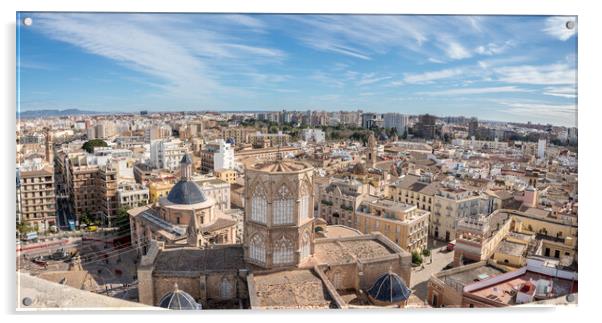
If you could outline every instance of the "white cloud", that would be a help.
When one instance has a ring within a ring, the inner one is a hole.
[[[472,55],[470,52],[459,43],[455,41],[447,41],[445,44],[446,47],[445,50],[446,53],[449,58],[457,60],[471,57]]]
[[[416,94],[422,95],[436,96],[459,95],[481,94],[502,93],[530,92],[530,90],[514,87],[516,86],[502,86],[498,87],[493,87],[471,88],[465,88],[436,91],[420,92]]]
[[[130,69],[154,78],[152,81],[161,84],[163,92],[159,95],[174,95],[200,99],[210,98],[219,93],[241,93],[239,89],[227,87],[221,84],[220,77],[224,71],[216,66],[234,60],[245,59],[245,68],[236,72],[248,72],[252,64],[266,61],[273,62],[285,57],[285,53],[277,49],[265,48],[245,44],[243,40],[225,34],[217,24],[199,28],[191,16],[180,16],[176,18],[170,15],[121,14],[109,16],[105,14],[65,14],[53,13],[35,15],[36,30],[52,38],[80,48],[86,52],[112,60]],[[263,27],[260,21],[250,17],[234,15],[226,15],[223,23],[229,23],[257,29]]]
[[[531,103],[511,102],[502,103],[507,107],[502,111],[504,112],[525,117],[525,121],[530,120],[535,120],[539,119],[546,120],[554,120],[557,124],[572,125],[576,122],[576,114],[577,110],[575,105],[571,104],[567,105],[558,105],[543,103]]]
[[[383,81],[391,78],[391,76],[378,76],[377,77],[375,73],[371,73],[367,74],[364,74],[361,79],[357,84],[361,86],[363,85],[367,85]]]
[[[557,17],[550,17],[546,19],[545,24],[543,31],[549,35],[560,40],[565,41],[575,35],[577,31],[577,20],[573,17],[563,17],[559,16]],[[572,21],[574,25],[573,29],[567,28],[567,22]]]
[[[510,40],[502,43],[496,43],[492,42],[485,45],[478,46],[475,50],[475,52],[481,55],[490,55],[488,56],[500,54],[506,51],[510,48],[514,46],[515,44],[514,42]]]
[[[510,83],[535,84],[540,85],[576,85],[576,70],[565,64],[553,64],[551,65],[546,65],[536,66],[530,65],[514,66],[495,68],[494,71],[498,76],[498,80]]]
[[[446,63],[444,61],[431,57],[427,59],[429,60],[428,61],[432,63],[439,64],[441,64]]]
[[[576,98],[577,96],[576,89],[573,87],[546,87],[544,90],[543,94],[553,96],[568,98]]]
[[[444,69],[444,70],[429,72],[413,74],[406,74],[403,80],[405,83],[416,84],[425,83],[429,83],[433,81],[438,80],[449,78],[463,74],[463,69]]]

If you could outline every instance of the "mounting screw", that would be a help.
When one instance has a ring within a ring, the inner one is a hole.
[[[33,21],[32,22],[32,18],[28,17],[27,17],[25,18],[24,18],[23,22],[25,26],[31,26]]]
[[[32,305],[33,301],[32,299],[28,297],[24,297],[22,300],[22,302],[24,306],[28,306]]]
[[[570,30],[572,30],[575,26],[575,22],[573,21],[567,21],[566,24],[566,28]]]

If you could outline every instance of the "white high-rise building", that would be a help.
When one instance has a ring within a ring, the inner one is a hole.
[[[406,130],[408,126],[408,121],[409,119],[407,115],[396,113],[387,113],[383,115],[384,123],[384,128],[396,128],[398,136],[403,135]]]
[[[544,139],[539,139],[538,143],[538,147],[537,154],[538,159],[543,159],[545,158],[546,140]]]
[[[225,142],[225,141],[220,139],[216,142],[219,146],[219,148],[214,154],[214,170],[233,169],[234,167],[234,150],[230,144]]]
[[[177,139],[173,140],[158,140],[151,142],[151,165],[156,168],[162,169],[175,170],[179,168],[182,157],[188,152],[188,148],[180,140]]]

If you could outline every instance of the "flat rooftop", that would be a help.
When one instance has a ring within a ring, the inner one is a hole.
[[[488,265],[484,265],[478,267],[450,274],[451,275],[445,275],[442,280],[446,281],[448,280],[452,280],[459,283],[463,285],[467,285],[472,283],[478,281],[505,273],[503,271],[492,266]]]
[[[511,305],[515,304],[515,297],[512,296],[511,292],[518,289],[522,284],[529,282],[533,283],[541,279],[552,280],[552,293],[558,296],[570,294],[577,292],[577,282],[565,279],[555,278],[545,275],[529,271],[527,271],[522,275],[496,284],[490,285],[484,288],[470,292],[471,294],[491,300],[502,304]]]
[[[325,230],[321,231],[321,232],[324,236],[324,238],[331,238],[352,237],[361,236],[362,234],[361,232],[355,229],[346,226],[340,225],[330,225],[325,227]]]
[[[502,240],[499,244],[496,250],[498,252],[505,254],[516,256],[520,256],[524,255],[528,247],[527,245],[520,243],[513,242],[506,240]]]
[[[268,274],[256,275],[253,278],[255,283],[256,295],[258,303],[260,307],[274,309],[283,308],[318,309],[327,309],[333,307],[332,300],[325,285],[319,277],[310,269],[305,270],[283,271]]]
[[[355,240],[341,241],[342,246],[349,252],[361,260],[370,259],[390,255],[396,253],[391,250],[381,243],[379,241],[370,239],[370,240],[365,239],[363,240]]]
[[[354,263],[356,259],[363,260],[368,260],[395,254],[398,252],[389,248],[375,238],[366,239],[364,235],[356,237],[345,237],[333,239],[327,239],[323,238],[317,239],[314,248],[314,255],[310,264],[337,264]]]
[[[214,270],[237,270],[246,268],[243,256],[243,248],[239,245],[228,245],[230,246],[218,247],[212,249],[184,248],[167,249],[160,251],[155,261],[154,273],[181,272],[185,271],[190,272],[197,273]]]

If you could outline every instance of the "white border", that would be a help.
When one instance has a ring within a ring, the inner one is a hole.
[[[2,158],[2,197],[5,207],[2,216],[5,226],[4,245],[0,249],[7,262],[2,267],[5,292],[1,294],[5,314],[14,313],[15,300],[14,263],[13,217],[14,205],[14,170],[15,68],[15,11],[116,11],[139,12],[228,12],[301,13],[394,13],[417,14],[486,14],[579,15],[579,115],[581,194],[579,250],[580,254],[579,276],[580,280],[579,305],[577,309],[561,308],[550,310],[519,309],[491,311],[443,310],[393,312],[382,318],[384,311],[352,311],[268,312],[259,314],[246,312],[204,312],[200,315],[178,315],[178,320],[232,320],[272,322],[293,321],[308,321],[319,315],[321,320],[335,320],[368,321],[376,319],[453,321],[482,320],[489,322],[507,322],[514,319],[525,321],[553,320],[557,322],[569,322],[579,319],[599,316],[596,310],[599,300],[599,279],[596,275],[600,264],[596,231],[600,226],[601,215],[595,202],[600,178],[597,165],[600,147],[598,140],[600,133],[596,131],[602,115],[599,97],[601,82],[599,60],[602,56],[599,45],[600,17],[594,1],[554,0],[541,1],[531,0],[490,0],[486,1],[456,0],[408,0],[404,1],[378,0],[361,1],[351,0],[335,0],[316,2],[308,6],[308,1],[259,1],[231,0],[208,2],[185,0],[153,0],[139,1],[131,0],[77,1],[11,0],[2,2],[3,33],[2,70],[5,74],[1,80],[4,102],[3,137],[9,157]],[[81,316],[82,312],[56,313],[46,314],[29,313],[4,319],[23,322],[36,321],[72,321],[102,322],[113,319],[102,314]],[[124,313],[122,319],[141,321],[165,321],[173,318],[156,314]]]

